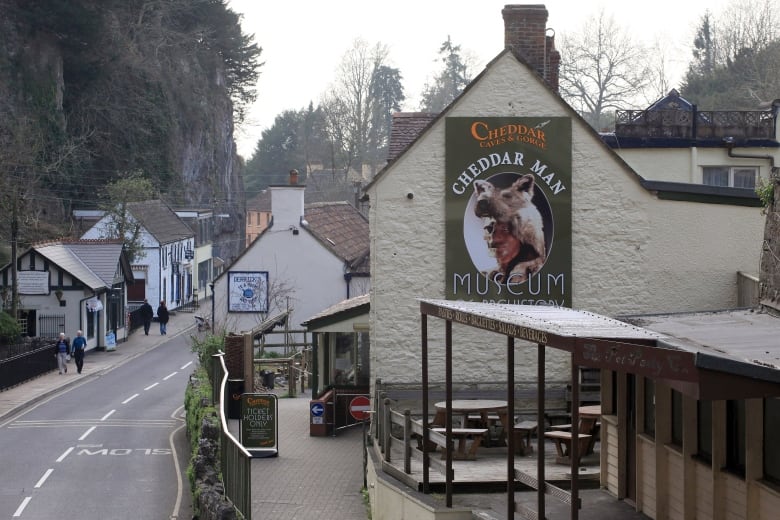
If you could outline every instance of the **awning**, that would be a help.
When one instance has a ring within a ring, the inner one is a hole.
[[[254,337],[257,337],[272,330],[277,326],[281,326],[285,324],[292,309],[288,309],[278,313],[269,317],[248,332]]]

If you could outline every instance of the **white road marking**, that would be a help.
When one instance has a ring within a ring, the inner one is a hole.
[[[180,366],[180,370],[183,370],[193,364],[192,360],[181,367]]]
[[[136,394],[135,394],[123,401],[122,402],[121,404],[126,404],[131,401],[139,395],[137,392]]]
[[[159,385],[159,382],[156,382],[151,385],[143,389],[146,391],[147,391],[153,388],[158,385]]]
[[[36,488],[40,488],[51,474],[54,470],[52,469],[48,469],[41,478],[35,485],[34,487]]]
[[[71,447],[70,447],[55,461],[58,462],[58,463],[65,459],[73,450],[75,448]]]
[[[165,381],[176,375],[179,372],[174,372],[165,377],[162,379]]]
[[[25,497],[25,498],[17,509],[13,515],[13,517],[19,517],[23,514],[22,513],[30,501],[32,497]]]
[[[90,428],[77,440],[81,441],[85,439],[90,433],[96,429],[96,427],[94,426]]]
[[[178,457],[174,440],[174,437],[177,431],[185,427],[186,425],[185,421],[181,418],[179,428],[171,432],[169,436],[169,443],[173,457],[176,476],[177,476],[177,495],[173,511],[170,518],[173,519],[177,519],[180,511],[184,489]],[[180,411],[184,411],[184,407],[181,406],[170,415],[175,419]]]
[[[100,419],[100,421],[104,421],[108,419],[111,415],[115,413],[116,410],[112,410],[109,412],[104,416]]]

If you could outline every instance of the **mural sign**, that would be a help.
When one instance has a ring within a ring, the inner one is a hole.
[[[516,117],[494,118],[455,117],[446,119],[445,227],[446,249],[446,294],[448,299],[516,304],[572,307],[571,147],[571,120],[565,117],[529,118]]]
[[[232,271],[228,273],[228,312],[268,312],[268,271],[250,272],[244,272]]]

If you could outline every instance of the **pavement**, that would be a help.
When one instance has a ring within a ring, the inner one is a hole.
[[[366,520],[369,516],[361,492],[363,485],[363,469],[362,464],[363,434],[360,428],[344,429],[335,437],[310,437],[309,432],[309,402],[311,398],[309,391],[292,398],[278,398],[279,428],[278,457],[258,458],[252,460],[252,518],[267,520]],[[110,351],[87,350],[82,374],[78,374],[71,360],[67,374],[59,375],[57,369],[4,391],[0,391],[0,423],[14,416],[30,406],[68,386],[82,383],[89,378],[97,377],[159,346],[164,342],[180,334],[196,334],[193,313],[177,312],[171,315],[166,336],[160,335],[158,323],[153,323],[149,335],[144,335],[142,329],[136,330],[125,340],[120,339],[115,349]]]

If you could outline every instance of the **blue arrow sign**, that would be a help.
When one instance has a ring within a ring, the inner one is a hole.
[[[312,416],[316,416],[318,417],[323,415],[324,411],[324,406],[320,403],[312,403],[310,407],[311,412]]]

